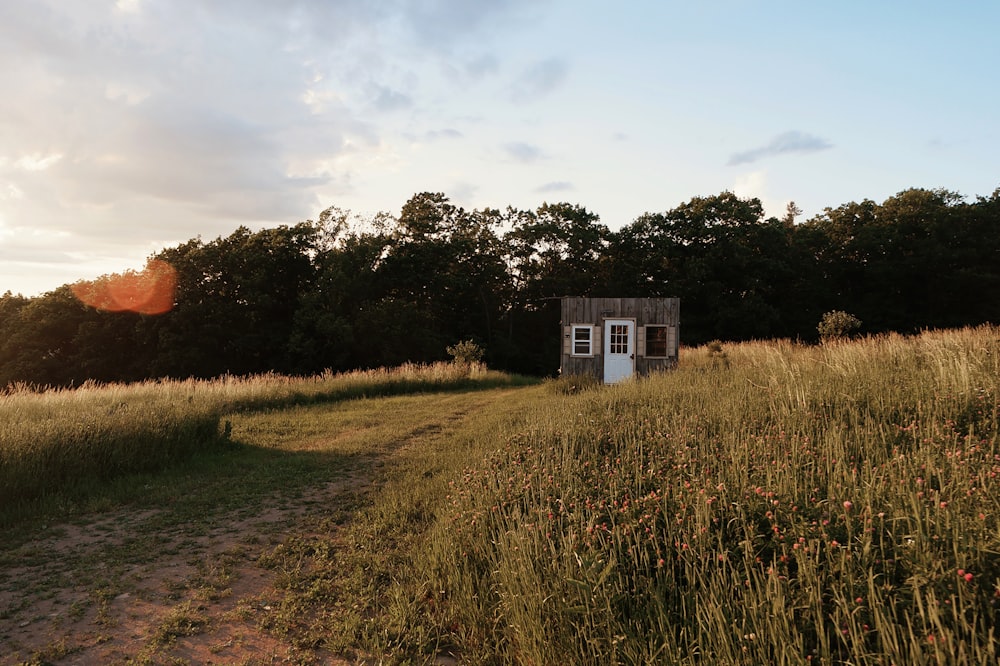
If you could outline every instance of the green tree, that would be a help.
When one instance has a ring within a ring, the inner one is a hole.
[[[382,298],[393,305],[398,317],[404,317],[400,327],[383,325],[383,336],[398,330],[401,338],[392,341],[391,348],[409,350],[410,360],[427,361],[444,359],[446,346],[455,339],[473,338],[486,341],[489,347],[509,286],[502,246],[496,230],[502,220],[498,212],[490,210],[468,212],[451,204],[445,195],[438,193],[422,193],[413,196],[403,207],[395,231],[378,268]]]
[[[311,288],[301,296],[287,347],[292,370],[301,374],[325,369],[344,370],[381,364],[382,352],[375,352],[365,339],[367,335],[379,335],[371,326],[371,306],[386,295],[380,284],[379,268],[393,241],[389,231],[392,221],[387,215],[380,214],[370,219],[354,217],[347,211],[328,209],[320,217],[321,240],[314,261],[317,273]]]
[[[804,211],[793,201],[789,201],[786,206],[786,211],[784,215],[781,219],[782,224],[787,228],[792,229],[795,225],[795,219]]]
[[[908,189],[888,198],[881,205],[869,200],[825,209],[824,213],[801,226],[816,234],[815,254],[820,273],[828,288],[822,298],[824,310],[847,306],[858,313],[872,332],[891,330],[909,332],[925,327],[952,326],[983,319],[976,316],[977,304],[969,302],[969,293],[984,285],[993,284],[990,265],[996,265],[996,232],[990,233],[991,225],[980,221],[976,207],[970,207],[959,194],[945,190]]]
[[[0,382],[4,385],[14,382],[23,382],[40,386],[67,386],[80,383],[87,379],[80,366],[80,353],[78,333],[83,324],[96,318],[97,312],[85,306],[75,297],[69,286],[64,286],[23,303],[19,297],[3,299],[4,314],[13,314],[13,322],[3,324],[10,334],[0,345]]]
[[[225,373],[241,374],[290,369],[286,353],[300,296],[308,290],[315,276],[312,257],[320,231],[314,224],[302,223],[253,232],[242,226],[225,239],[221,237],[207,244],[197,239],[162,252],[156,257],[171,264],[178,272],[177,306],[164,317],[157,329],[159,347],[154,374],[173,376],[214,376]]]
[[[509,208],[506,215],[508,230],[503,239],[507,264],[513,288],[505,318],[507,367],[524,372],[551,374],[558,366],[560,340],[552,332],[558,330],[560,311],[559,298],[563,296],[594,296],[609,295],[608,249],[611,233],[596,214],[577,204],[563,203],[545,203],[534,211],[516,211]]]
[[[30,303],[29,299],[19,294],[15,295],[9,290],[0,297],[0,389],[15,381],[23,381],[19,367],[22,348],[16,342],[18,337],[25,330],[25,325],[22,320],[22,313],[26,306]]]
[[[611,234],[607,227],[600,223],[599,216],[578,205],[566,203],[545,204],[533,212],[512,216],[516,224],[504,237],[511,269],[517,275],[522,301],[552,297],[580,295],[597,295],[608,287],[604,264]]]
[[[782,319],[786,299],[794,295],[793,289],[800,267],[793,264],[792,231],[775,218],[765,220],[761,203],[757,198],[741,199],[729,191],[710,197],[697,197],[665,213],[646,213],[617,233],[611,250],[615,263],[613,282],[619,292],[640,296],[676,296],[681,298],[686,341],[696,343],[717,339],[741,339],[767,337],[784,333],[789,329]]]

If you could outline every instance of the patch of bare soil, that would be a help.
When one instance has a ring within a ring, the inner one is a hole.
[[[284,539],[316,505],[326,506],[365,491],[370,481],[359,473],[311,490],[293,503],[268,501],[251,517],[223,516],[209,527],[153,529],[160,512],[116,513],[79,525],[52,526],[0,559],[0,666],[20,664],[274,664],[297,663],[343,664],[352,663],[335,655],[303,651],[259,628],[282,593],[274,587],[274,572],[258,565],[259,556]]]

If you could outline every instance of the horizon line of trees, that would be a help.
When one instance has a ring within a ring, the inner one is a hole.
[[[559,364],[559,296],[680,297],[682,343],[775,338],[818,339],[817,324],[825,311],[840,310],[859,317],[867,333],[958,327],[1000,321],[1000,189],[972,201],[945,189],[907,189],[878,204],[868,199],[831,208],[800,224],[793,202],[782,218],[765,218],[760,200],[728,193],[694,198],[664,213],[647,213],[615,232],[580,204],[544,203],[535,210],[504,209],[463,210],[441,193],[416,193],[397,216],[382,213],[365,219],[332,206],[314,220],[255,231],[240,227],[230,235],[206,242],[199,237],[150,257],[173,267],[177,277],[172,310],[158,315],[108,311],[83,305],[70,284],[38,297],[0,295],[0,388],[19,382],[41,386],[71,386],[90,380],[115,382],[273,372],[303,374],[441,360],[454,343],[470,339],[483,348],[490,366],[531,375],[554,374]]]

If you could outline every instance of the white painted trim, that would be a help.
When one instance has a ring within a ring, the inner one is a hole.
[[[604,320],[603,333],[604,340],[603,345],[604,358],[603,363],[603,380],[605,384],[612,384],[632,377],[635,373],[636,339],[636,319],[609,318]],[[611,332],[611,325],[627,325],[626,342],[626,354],[611,354],[611,348],[612,337]]]
[[[570,357],[594,357],[595,327],[588,324],[572,324],[570,327],[571,332],[570,341]],[[589,334],[587,342],[587,353],[578,353],[576,347],[577,340],[576,333],[579,330],[587,330]]]

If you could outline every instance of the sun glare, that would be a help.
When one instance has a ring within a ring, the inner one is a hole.
[[[142,272],[128,271],[124,273],[103,276],[92,281],[81,281],[72,286],[73,293],[82,302],[91,307],[110,312],[119,312],[126,311],[149,315],[164,314],[173,308],[177,282],[176,270],[169,264],[159,260],[150,260]]]
[[[139,0],[118,0],[116,3],[116,8],[123,13],[136,13],[140,10]]]

